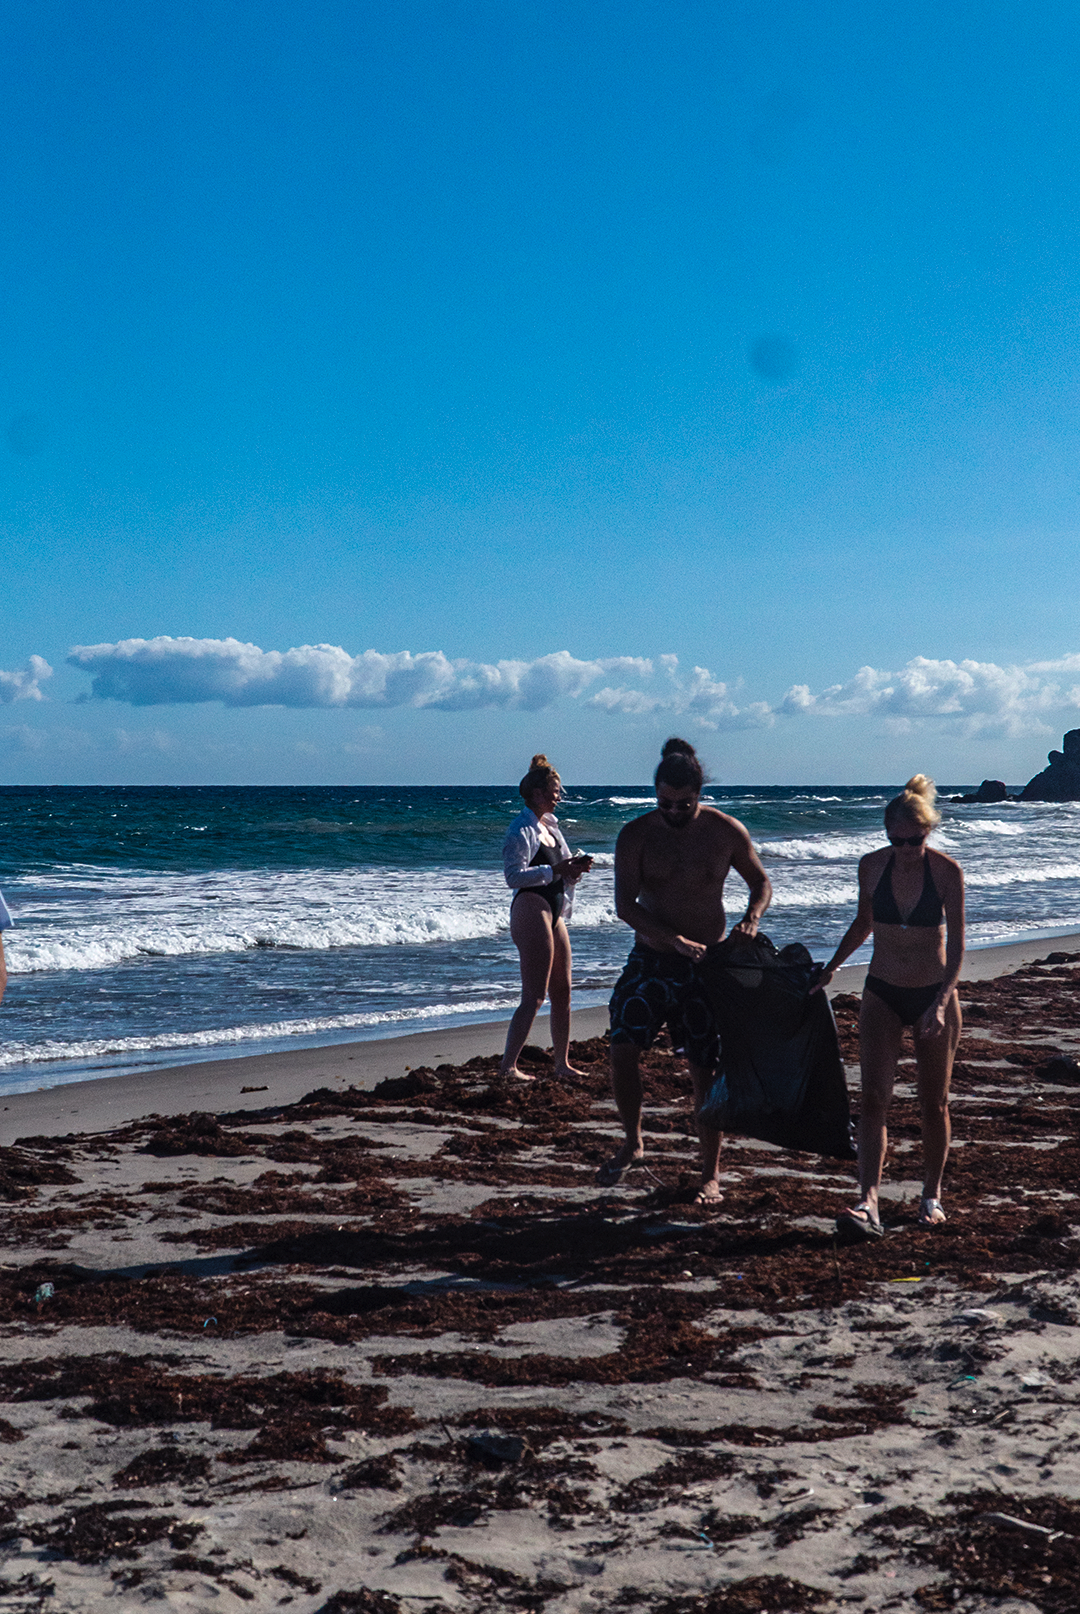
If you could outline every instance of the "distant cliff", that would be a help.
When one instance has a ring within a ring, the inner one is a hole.
[[[1030,780],[1021,793],[1020,800],[1057,802],[1080,800],[1080,729],[1075,729],[1064,734],[1062,751],[1050,751],[1048,758],[1049,766]]]

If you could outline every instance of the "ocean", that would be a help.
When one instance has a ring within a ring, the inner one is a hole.
[[[502,833],[520,805],[514,787],[132,788],[0,787],[0,884],[17,924],[5,937],[10,981],[0,1014],[0,1092],[20,1091],[95,1076],[205,1059],[398,1034],[508,1016],[517,1001],[517,956],[508,934],[509,893],[500,874]],[[776,895],[762,928],[780,945],[798,939],[826,958],[854,914],[857,859],[882,842],[882,809],[897,787],[714,787],[706,799],[746,823],[772,878]],[[963,863],[968,887],[969,946],[1080,931],[1080,804],[943,804],[945,818],[934,843]],[[605,1003],[631,941],[613,906],[613,849],[621,825],[653,805],[646,786],[569,786],[559,816],[569,843],[595,855],[595,869],[578,886],[572,930],[576,1006]],[[734,873],[728,886],[730,915],[743,912],[745,887]]]

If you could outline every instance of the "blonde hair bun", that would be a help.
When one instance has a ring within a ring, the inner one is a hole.
[[[930,777],[920,773],[913,776],[908,780],[902,792],[890,801],[885,810],[886,826],[902,818],[909,819],[921,828],[929,831],[937,827],[941,820],[941,814],[936,805],[936,784]]]
[[[531,806],[533,795],[539,790],[547,791],[554,785],[560,782],[558,772],[549,762],[545,754],[539,753],[533,756],[529,769],[519,784],[519,792],[526,804]]]

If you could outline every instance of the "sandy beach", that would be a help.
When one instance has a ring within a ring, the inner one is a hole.
[[[6,1201],[0,1439],[4,1443],[2,1609],[234,1608],[352,1611],[639,1608],[666,1614],[823,1610],[1074,1611],[1080,1604],[1080,1415],[1075,1388],[1080,1292],[1076,1222],[1080,936],[970,954],[943,1229],[916,1228],[918,1121],[910,1084],[899,1085],[886,1178],[887,1237],[869,1249],[837,1246],[831,1220],[849,1197],[851,1166],[736,1138],[724,1149],[722,1210],[693,1207],[695,1150],[684,1071],[669,1049],[649,1055],[648,1159],[611,1190],[593,1181],[618,1132],[606,1082],[605,1011],[581,1010],[573,1026],[585,1080],[574,1090],[547,1079],[540,1021],[531,1084],[494,1081],[501,1025],[201,1064],[14,1095],[4,1107],[0,1183]],[[853,1093],[857,1091],[857,971],[846,971],[833,996]]]

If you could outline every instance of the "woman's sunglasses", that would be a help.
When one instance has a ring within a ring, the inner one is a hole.
[[[908,846],[913,847],[921,845],[926,840],[927,834],[905,837],[888,836],[889,843],[894,847]]]

